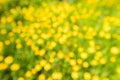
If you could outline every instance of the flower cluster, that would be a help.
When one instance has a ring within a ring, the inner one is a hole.
[[[16,1],[12,0],[0,0],[0,80],[119,80],[120,78],[120,58],[119,60],[120,54],[120,13],[119,0],[82,0],[74,2],[74,0],[67,1],[47,0],[20,0]]]

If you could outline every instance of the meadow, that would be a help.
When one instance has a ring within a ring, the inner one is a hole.
[[[0,80],[120,80],[120,4],[120,0],[0,0]]]

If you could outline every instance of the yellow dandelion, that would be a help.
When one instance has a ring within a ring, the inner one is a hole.
[[[19,43],[17,43],[16,48],[18,49],[22,48],[22,45]]]
[[[96,75],[92,77],[92,80],[100,80],[99,76]]]
[[[93,53],[96,52],[95,48],[93,47],[89,47],[88,50],[89,53]]]
[[[98,62],[96,60],[92,60],[91,63],[91,65],[96,66],[98,65]]]
[[[40,64],[36,64],[35,66],[35,70],[38,71],[40,71],[42,68]]]
[[[88,62],[83,62],[83,66],[84,68],[88,68],[89,66]]]
[[[23,77],[19,77],[17,80],[25,80]]]
[[[110,60],[111,62],[115,62],[116,60],[116,58],[115,57],[111,57]]]
[[[117,73],[120,74],[120,67],[117,67],[116,70]]]
[[[47,62],[45,61],[47,60],[40,60],[40,64],[41,66],[45,66]]]
[[[118,54],[119,52],[119,48],[117,47],[112,47],[110,50],[111,53],[114,54]]]
[[[52,74],[52,78],[56,80],[62,79],[62,73],[59,72],[55,72]]]
[[[73,79],[78,79],[79,77],[79,73],[77,72],[73,72],[72,71],[71,76]]]
[[[17,64],[12,64],[10,67],[11,71],[16,71],[20,69],[20,66]]]
[[[81,58],[84,59],[88,58],[88,54],[84,52],[83,52],[81,53],[80,54]]]
[[[11,56],[7,56],[4,60],[5,63],[7,64],[11,64],[13,61],[13,57]]]
[[[1,62],[4,58],[1,54],[0,56],[0,60]]]
[[[90,80],[91,78],[91,74],[87,72],[85,72],[84,75],[84,79],[86,80]]]
[[[5,45],[10,45],[10,40],[6,40],[5,43]]]
[[[31,71],[27,71],[25,74],[25,78],[26,77],[28,78],[32,76],[32,72]]]
[[[69,61],[70,65],[74,66],[75,64],[76,66],[76,60],[72,59],[70,60]]]
[[[51,69],[51,64],[47,63],[44,67],[45,71],[47,71]]]
[[[46,80],[46,78],[45,74],[40,74],[38,78],[38,80]]]
[[[0,63],[0,70],[4,70],[7,69],[8,65],[3,63]]]

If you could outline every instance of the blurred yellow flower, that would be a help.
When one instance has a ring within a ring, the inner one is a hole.
[[[96,50],[95,47],[89,47],[88,50],[89,53],[93,53],[97,51]]]
[[[4,70],[7,69],[8,65],[3,63],[0,63],[0,70]]]
[[[6,29],[2,29],[1,32],[1,34],[6,34],[7,33]]]
[[[86,80],[90,80],[91,78],[91,74],[87,72],[85,72],[84,75],[84,79]]]
[[[52,74],[52,78],[56,80],[60,80],[59,79],[61,80],[62,78],[62,73],[58,72],[53,72]]]
[[[100,63],[102,64],[106,64],[106,62],[107,62],[105,58],[101,58],[103,59],[100,59]]]
[[[40,74],[38,78],[38,80],[46,80],[45,75],[46,74]]]
[[[47,62],[46,60],[40,60],[40,64],[41,66],[45,66]]]
[[[117,73],[120,74],[120,67],[117,67],[116,70]]]
[[[89,66],[88,62],[83,62],[83,66],[84,68],[88,68]]]
[[[118,54],[119,52],[119,48],[117,47],[112,47],[110,50],[111,53],[114,54]]]
[[[45,71],[47,71],[51,69],[51,64],[47,63],[44,67]]]
[[[22,46],[19,42],[16,46],[17,50],[18,49],[22,48]]]
[[[7,56],[4,60],[5,63],[7,64],[11,64],[13,61],[13,57],[11,56]]]
[[[36,64],[35,67],[36,71],[40,71],[42,68],[40,64]]]
[[[92,80],[100,80],[99,76],[96,76],[96,75],[92,77]]]
[[[83,52],[81,53],[80,54],[81,58],[84,59],[88,58],[88,54],[84,52]]]
[[[77,79],[79,78],[79,72],[72,72],[71,75],[72,78],[76,80]]]
[[[111,57],[110,60],[111,62],[115,62],[116,60],[116,58],[115,57]]]
[[[16,71],[20,69],[20,66],[17,64],[12,64],[10,67],[11,71]]]
[[[6,40],[5,43],[5,45],[10,45],[10,40]]]
[[[32,75],[31,71],[27,71],[25,74],[25,77],[29,78],[29,77],[33,76]]]
[[[74,59],[70,59],[72,60],[69,60],[70,65],[74,66],[75,64],[76,66],[76,60]]]
[[[25,80],[23,77],[19,77],[17,80]]]
[[[0,60],[1,62],[4,58],[1,54],[0,56]]]

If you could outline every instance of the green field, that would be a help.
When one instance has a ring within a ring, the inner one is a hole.
[[[120,0],[0,0],[0,80],[120,80],[120,4]]]

